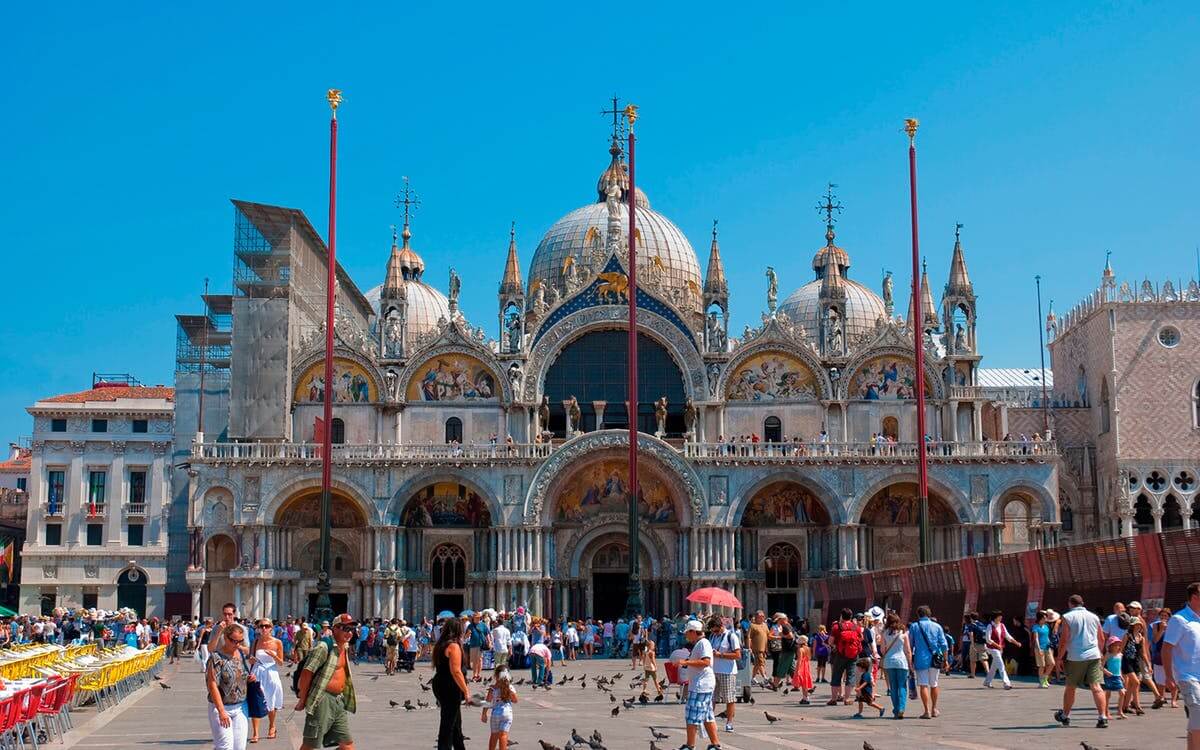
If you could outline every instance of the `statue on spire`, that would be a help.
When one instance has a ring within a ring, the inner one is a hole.
[[[778,285],[777,276],[773,267],[768,266],[766,270],[766,278],[768,279],[767,300],[768,311],[774,317],[777,305]]]

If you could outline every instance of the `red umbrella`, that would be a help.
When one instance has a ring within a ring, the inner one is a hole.
[[[723,589],[715,587],[707,587],[696,590],[687,596],[687,601],[695,603],[708,604],[714,606],[721,606],[735,608],[742,608],[741,602],[733,593]]]

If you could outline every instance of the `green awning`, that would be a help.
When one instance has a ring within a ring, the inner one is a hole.
[[[0,617],[14,617],[18,615],[18,613],[0,604]]]

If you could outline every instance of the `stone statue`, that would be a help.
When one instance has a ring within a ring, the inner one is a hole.
[[[508,320],[508,351],[512,353],[516,353],[520,352],[522,343],[522,336],[521,334],[522,322],[520,314],[512,314]]]
[[[389,358],[403,356],[401,323],[399,315],[394,312],[387,317],[385,325],[384,348],[384,356]]]
[[[655,402],[655,412],[657,427],[657,431],[660,436],[666,432],[666,422],[668,411],[668,402],[666,397],[663,396]]]
[[[546,301],[549,307],[553,307],[558,301],[559,297],[559,293],[556,287],[552,286],[549,286],[546,292]]]
[[[523,370],[519,362],[514,362],[508,367],[507,374],[514,394],[519,392],[524,376]]]
[[[452,266],[449,273],[449,293],[448,297],[451,308],[456,308],[461,288],[461,279]]]
[[[533,289],[532,310],[539,316],[544,315],[548,308],[546,297],[546,288],[544,283],[540,279],[534,282]]]
[[[570,254],[565,259],[563,265],[564,284],[568,293],[572,292],[578,287],[579,281],[579,276],[574,255]]]
[[[548,397],[544,395],[541,403],[538,408],[538,420],[541,431],[545,431],[548,427],[550,416],[550,409]]]
[[[691,398],[687,398],[685,405],[684,414],[685,428],[689,436],[695,436],[696,432],[696,426],[697,410]]]
[[[720,367],[717,363],[712,363],[707,367],[709,391],[711,398],[715,398],[717,394],[718,383],[720,376]]]
[[[835,308],[831,307],[826,309],[825,326],[826,354],[839,354],[843,352],[844,338],[840,316]]]
[[[566,414],[568,421],[568,434],[573,436],[579,429],[581,418],[581,411],[576,397],[572,395],[567,404]]]
[[[711,312],[708,317],[707,322],[707,336],[710,351],[723,351],[726,347],[725,337],[723,327],[721,321],[716,312]]]
[[[768,266],[766,270],[766,276],[768,280],[767,299],[767,304],[769,313],[774,314],[776,310],[777,303],[778,287],[777,275],[772,266]]]
[[[885,271],[885,275],[883,281],[883,297],[885,305],[885,309],[888,315],[892,315],[894,308],[894,285],[892,271]]]
[[[393,402],[398,400],[398,393],[397,389],[398,383],[398,373],[393,369],[388,369],[385,373],[385,378],[388,394],[388,400],[393,401]]]
[[[965,352],[969,351],[966,341],[965,331],[961,323],[956,326],[954,342],[954,348],[956,352]]]

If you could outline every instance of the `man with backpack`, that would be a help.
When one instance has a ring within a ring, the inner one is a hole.
[[[968,678],[974,678],[977,664],[987,664],[989,656],[987,646],[987,626],[980,622],[978,613],[973,611],[969,614],[970,623],[967,627],[971,640],[968,653],[969,671]]]
[[[854,673],[855,664],[862,650],[862,631],[854,621],[854,614],[851,609],[845,608],[841,611],[839,621],[833,624],[830,634],[831,640],[831,699],[826,705],[832,706],[842,702],[848,705],[853,692],[850,683]]]
[[[383,634],[386,651],[385,674],[390,675],[395,674],[401,644],[400,625],[400,620],[394,617],[385,629]]]

